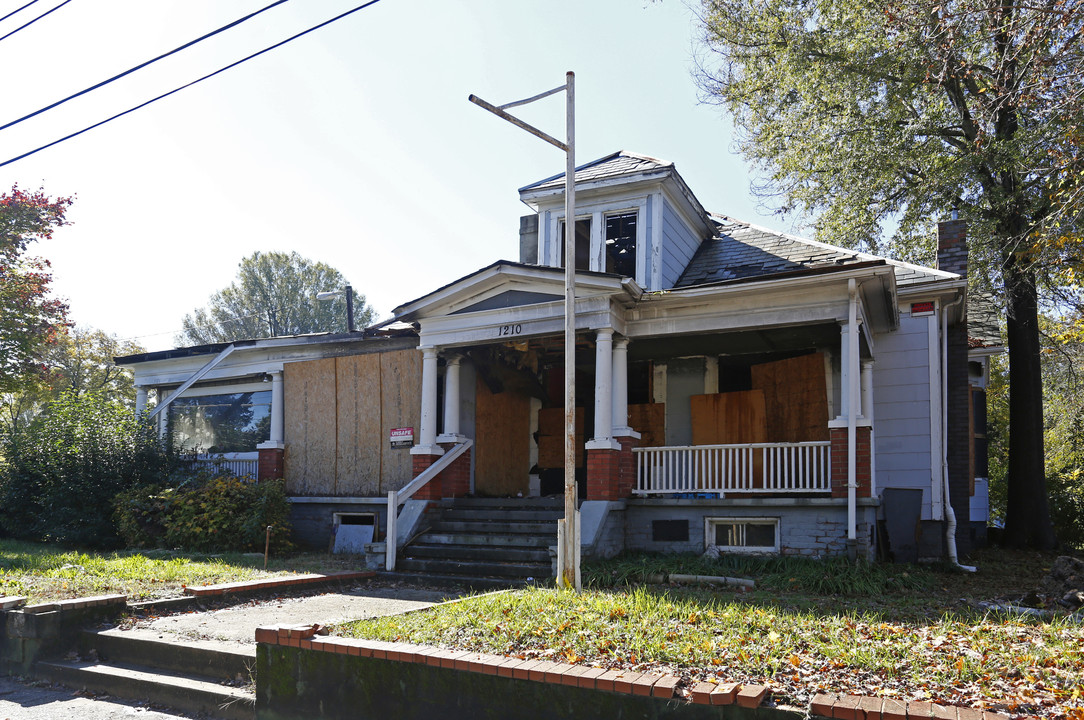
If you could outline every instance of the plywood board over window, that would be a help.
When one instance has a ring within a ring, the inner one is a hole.
[[[564,410],[560,406],[550,408],[541,408],[538,412],[538,464],[540,468],[547,469],[564,468]],[[576,456],[575,465],[580,468],[584,463],[585,451],[584,429],[585,421],[583,408],[576,408],[574,445]]]
[[[751,366],[751,387],[764,393],[768,442],[796,442],[825,441],[829,439],[827,389],[824,370],[824,357],[820,352]]]
[[[628,425],[641,434],[639,447],[662,447],[665,443],[665,413],[666,407],[664,403],[645,403],[628,406]]]
[[[390,429],[396,427],[419,427],[421,359],[417,350],[401,350],[287,364],[284,368],[285,477],[289,494],[313,496],[378,496],[409,483],[412,475],[409,449],[391,448],[388,438]]]
[[[759,390],[743,391],[692,396],[690,400],[693,440],[694,445],[761,443],[768,442],[764,393]]]

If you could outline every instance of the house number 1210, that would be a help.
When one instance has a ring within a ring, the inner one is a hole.
[[[518,335],[522,333],[522,324],[510,324],[508,325],[502,325],[498,327],[498,336],[505,336]]]

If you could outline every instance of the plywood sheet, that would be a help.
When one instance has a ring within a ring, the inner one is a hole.
[[[828,440],[828,403],[823,354],[812,353],[803,356],[751,366],[752,387],[764,393],[767,416],[768,442],[799,442]]]
[[[337,440],[337,487],[339,496],[373,496],[381,494],[381,452],[385,444],[382,440],[381,403],[381,353],[336,358]]]
[[[288,364],[284,366],[284,396],[285,476],[288,495],[336,495],[336,463],[335,360],[327,359]]]
[[[378,445],[381,450],[380,494],[399,489],[409,483],[413,476],[412,457],[408,448],[390,448],[388,439],[391,429],[401,427],[414,427],[416,441],[420,427],[422,372],[422,353],[415,349],[389,352],[380,353],[381,405],[382,428]]]
[[[543,469],[564,468],[564,409],[560,407],[540,409],[538,415],[538,466]],[[583,408],[576,408],[575,431],[576,467],[584,466],[585,444],[584,430],[585,418]]]
[[[510,391],[494,394],[479,377],[476,394],[475,492],[482,495],[503,496],[529,493],[528,474],[530,467],[529,443],[530,423],[530,396]]]
[[[662,447],[665,443],[665,403],[659,403],[629,405],[629,426],[641,434],[639,447]]]
[[[759,390],[744,391],[691,396],[690,400],[693,440],[694,445],[756,443],[767,442],[764,393]]]

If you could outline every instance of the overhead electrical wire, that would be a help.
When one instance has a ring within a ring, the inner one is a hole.
[[[0,37],[0,41],[4,40],[18,32],[33,24],[39,20],[54,12],[70,2],[72,0],[64,0],[63,2],[42,14],[29,21],[23,25]],[[23,8],[20,8],[4,18],[8,17]]]
[[[243,58],[215,71],[117,114],[61,138],[0,163],[0,168],[78,136],[165,98],[213,77],[321,28],[375,4],[381,0],[370,0],[347,11]]]
[[[168,57],[240,24],[274,7],[284,3],[289,0],[278,0],[252,13],[186,43],[172,50],[157,56],[134,67],[40,109],[0,126],[0,130],[3,130],[48,111],[71,100],[97,89]]]
[[[0,18],[0,23],[37,2],[39,0],[30,0],[29,2],[4,16]]]

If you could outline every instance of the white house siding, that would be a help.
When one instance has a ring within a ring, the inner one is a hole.
[[[662,273],[662,288],[672,288],[675,284],[698,248],[701,240],[683,221],[681,216],[668,200],[664,200],[662,216],[663,224]]]
[[[926,317],[914,318],[902,313],[899,331],[877,336],[875,340],[876,360],[874,367],[874,429],[876,453],[876,485],[879,492],[886,487],[923,489],[922,519],[931,520],[931,447],[930,390],[928,321]]]

